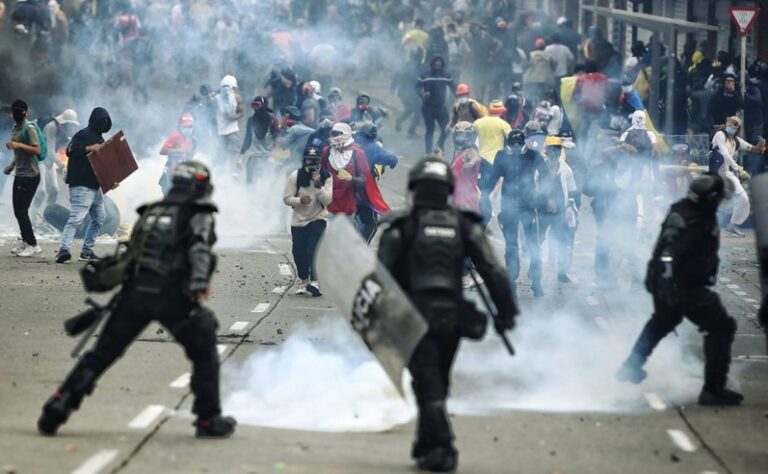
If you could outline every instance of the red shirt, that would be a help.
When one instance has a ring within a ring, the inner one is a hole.
[[[456,157],[451,167],[453,175],[455,179],[454,202],[454,206],[479,210],[479,195],[477,187],[477,183],[480,169],[480,159],[475,164],[475,165],[468,169],[464,167],[465,162],[464,160],[467,155],[469,150],[462,150]]]
[[[190,158],[196,148],[193,140],[184,136],[177,130],[170,134],[162,146],[161,151],[181,151],[189,154]]]
[[[333,199],[327,210],[333,214],[355,215],[357,211],[357,198],[364,199],[379,214],[389,213],[389,208],[383,198],[377,184],[372,175],[364,151],[356,143],[347,147],[354,152],[349,162],[344,168],[353,178],[364,177],[364,188],[356,191],[354,180],[343,180],[338,177],[338,172],[329,162],[330,146],[325,146],[321,154],[321,165],[331,174],[333,181]]]

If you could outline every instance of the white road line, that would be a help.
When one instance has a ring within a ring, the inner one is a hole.
[[[651,392],[644,394],[645,399],[652,408],[658,411],[666,410],[667,406],[661,398],[655,393]]]
[[[592,295],[585,297],[586,302],[590,305],[594,306],[598,306],[600,303],[599,304],[599,299],[593,295]]]
[[[270,306],[270,303],[260,303],[250,312],[255,313],[262,313],[266,311]]]
[[[747,292],[741,291],[734,291],[735,294],[739,296],[747,296],[748,294]]]
[[[283,286],[276,286],[272,291],[272,293],[279,294],[280,294],[284,293],[287,289],[287,287]]]
[[[183,374],[173,381],[169,386],[172,388],[185,388],[189,385],[191,374],[188,372]]]
[[[720,474],[716,471],[703,471],[699,474]]]
[[[220,357],[227,349],[227,345],[222,344],[218,344],[216,347],[219,355]]]
[[[293,274],[291,267],[291,266],[285,263],[280,263],[279,266],[278,264],[281,275],[286,276],[292,276]]]
[[[166,408],[161,405],[149,405],[129,423],[128,427],[135,429],[142,429],[151,425],[158,417],[162,415]]]
[[[731,279],[725,277],[721,277],[720,276],[719,281],[723,283],[727,283],[731,282]]]
[[[668,429],[667,432],[669,436],[673,442],[677,447],[683,451],[688,452],[694,452],[697,448],[694,444],[690,439],[686,433],[680,430]]]
[[[237,321],[230,326],[229,330],[232,331],[241,331],[247,327],[250,323],[247,321]]]
[[[768,355],[739,355],[734,357],[734,359],[748,361],[768,361]]]
[[[759,302],[755,299],[751,298],[744,298],[744,302],[745,301],[748,303],[752,303],[754,304]]]
[[[740,288],[738,284],[728,284],[727,287],[731,289],[738,289]]]
[[[95,474],[99,472],[116,458],[119,452],[117,449],[106,449],[98,452],[90,457],[82,464],[74,470],[73,469],[72,474]]]
[[[608,326],[607,322],[605,318],[601,316],[597,316],[595,317],[594,318],[595,322],[600,329],[604,331],[606,331],[608,327]]]
[[[336,309],[334,308],[319,308],[307,306],[291,306],[291,309],[297,310],[301,310],[322,311],[336,311]]]
[[[760,305],[754,304],[752,305],[754,309],[759,310],[760,310]]]

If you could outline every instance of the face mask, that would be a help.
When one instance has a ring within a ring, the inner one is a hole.
[[[369,104],[367,103],[360,103],[358,106],[358,107],[361,111],[365,111],[368,110],[369,106]]]
[[[622,89],[623,93],[627,94],[631,92],[632,91],[632,87],[630,86],[624,86],[626,87],[622,87]]]
[[[459,104],[464,105],[468,103],[469,101],[470,100],[466,97],[460,97],[458,101]]]
[[[730,126],[727,126],[725,129],[725,133],[730,136],[731,136],[735,135],[736,131],[736,129]]]
[[[184,127],[180,129],[180,133],[185,137],[191,137],[193,134],[193,129],[189,127]]]
[[[26,111],[17,109],[12,111],[12,116],[15,122],[19,123],[23,121],[26,116]]]

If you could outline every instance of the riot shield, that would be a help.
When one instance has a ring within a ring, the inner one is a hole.
[[[317,250],[315,268],[322,283],[324,292],[348,320],[380,363],[402,396],[402,374],[417,344],[427,332],[427,323],[398,284],[369,247],[346,216],[338,216],[330,221]]]
[[[751,178],[750,182],[751,202],[753,214],[757,255],[760,268],[762,299],[761,307],[758,314],[760,323],[766,333],[766,350],[768,354],[768,306],[768,263],[768,174],[764,173]]]

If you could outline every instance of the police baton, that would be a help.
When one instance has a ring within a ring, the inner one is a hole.
[[[473,267],[468,269],[471,278],[477,289],[482,300],[493,320],[498,320],[500,317],[495,307],[486,293],[486,289],[479,283],[473,271]],[[507,350],[511,356],[515,356],[515,350],[505,332],[497,330],[497,332]]]

